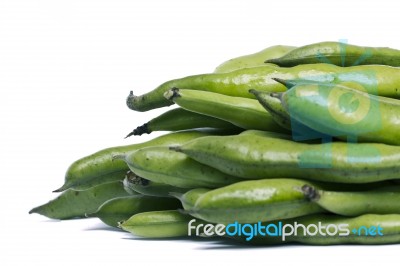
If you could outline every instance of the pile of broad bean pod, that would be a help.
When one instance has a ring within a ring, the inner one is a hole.
[[[54,192],[62,192],[57,198],[30,211],[55,219],[97,217],[108,225],[126,230],[137,236],[150,238],[187,237],[193,227],[206,237],[218,231],[217,225],[245,224],[247,229],[236,235],[229,235],[229,239],[254,244],[280,244],[292,242],[323,245],[351,243],[366,244],[400,243],[400,168],[400,67],[400,51],[388,48],[363,47],[333,42],[323,42],[300,47],[274,46],[253,54],[232,59],[218,66],[214,73],[196,75],[168,81],[144,95],[136,96],[131,92],[127,99],[127,107],[138,112],[176,104],[178,108],[169,110],[132,131],[129,136],[161,131],[172,132],[142,143],[105,149],[75,161],[67,171],[64,185]],[[301,225],[297,234],[288,234],[284,239],[264,234],[256,229],[266,225],[283,225]],[[327,230],[306,233],[316,225]],[[347,225],[348,234],[329,228],[338,228]],[[249,241],[249,231],[253,230]]]

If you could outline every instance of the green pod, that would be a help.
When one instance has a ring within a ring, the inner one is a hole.
[[[70,189],[64,192],[56,198],[45,204],[32,209],[29,213],[37,213],[53,219],[57,219],[84,218],[86,213],[90,213],[96,211],[98,207],[106,201],[116,197],[128,196],[128,194],[124,189],[121,181],[114,181],[116,182],[107,183],[96,186],[86,190],[78,191]]]
[[[235,238],[248,244],[259,245],[272,245],[292,243],[299,243],[313,245],[330,245],[353,244],[373,245],[384,244],[391,244],[400,243],[400,214],[388,214],[384,215],[374,214],[367,214],[355,217],[345,217],[337,215],[319,214],[312,215],[281,221],[277,221],[273,223],[279,228],[279,222],[284,226],[286,225],[289,231],[297,225],[296,235],[285,236],[285,241],[281,236],[257,236],[249,241],[245,241],[242,236]],[[307,234],[302,226],[298,226],[299,224],[304,225],[305,229],[310,228],[309,231],[313,234]],[[327,232],[328,226],[329,228],[330,236]]]
[[[344,192],[340,191],[329,191],[307,186],[302,187],[302,190],[305,196],[326,210],[333,213],[346,216],[356,216],[364,214],[400,214],[400,188],[398,185],[385,188],[381,188],[365,191],[348,191]]]
[[[373,65],[377,65],[400,66],[400,50],[398,50],[386,47],[367,47],[352,45],[346,43],[336,42],[320,42],[296,48],[280,57],[270,59],[266,59],[265,63],[272,63],[280,66],[289,67],[306,64],[325,63],[333,64],[339,66]]]
[[[397,89],[400,85],[400,69],[388,66],[370,65],[347,67],[345,68],[328,64],[310,64],[287,68],[279,67],[272,65],[267,65],[260,67],[246,68],[226,73],[201,74],[168,81],[148,93],[139,96],[135,96],[132,91],[126,101],[129,108],[138,111],[145,111],[174,104],[163,96],[165,92],[175,87],[182,89],[200,90],[213,92],[232,96],[248,98],[254,98],[254,95],[247,93],[249,89],[271,92],[281,92],[286,90],[285,86],[274,81],[273,78],[277,78],[289,80],[304,79],[330,83],[340,84],[344,82],[353,82],[358,84],[367,89],[369,93],[392,98],[400,98],[400,91]]]
[[[370,93],[374,91],[373,90],[372,86],[370,89],[364,88],[359,83],[353,82],[343,82],[339,84],[329,84],[322,82],[301,79],[293,80],[285,80],[278,78],[274,78],[274,80],[280,83],[286,87],[288,89],[290,89],[295,86],[300,85],[321,85],[321,89],[325,89],[323,88],[329,89],[333,86],[344,87],[355,90],[364,92],[367,91],[372,95],[376,95],[376,93]],[[381,96],[379,99],[383,102],[391,104],[399,105],[400,104],[398,99],[385,97]],[[273,96],[272,97],[276,98],[280,98],[283,93],[284,92],[280,92],[278,93],[270,93],[268,94]]]
[[[168,210],[164,211],[158,211],[144,212],[134,215],[119,225],[124,230],[129,232],[136,236],[148,238],[159,238],[182,237],[188,237],[188,223],[194,218],[189,215],[183,214],[181,212],[174,210]],[[197,221],[198,224],[202,221]]]
[[[240,129],[230,123],[220,119],[213,117],[193,112],[180,108],[175,108],[164,113],[152,119],[148,122],[138,127],[126,136],[129,137],[135,135],[150,134],[151,132],[160,131],[175,131],[192,129],[201,128],[212,128],[230,130],[235,131],[239,131]]]
[[[238,135],[236,136],[209,136],[190,141],[180,146],[169,147],[171,149],[180,152],[199,162],[210,166],[230,175],[250,179],[281,178],[301,178],[327,182],[344,183],[366,183],[392,179],[399,179],[400,167],[400,147],[374,143],[351,143],[337,142],[318,144],[306,144],[283,139],[255,136]]]
[[[316,204],[308,200],[301,191],[301,187],[307,184],[311,186],[311,183],[302,180],[286,179],[266,179],[264,180],[255,180],[239,182],[228,186],[212,190],[201,195],[196,201],[193,207],[185,209],[189,214],[195,217],[209,222],[218,223],[231,223],[235,222],[244,223],[256,223],[260,221],[269,221],[277,219],[285,219],[320,212],[324,210]]]
[[[121,158],[126,162],[131,171],[140,176],[152,181],[169,185],[181,188],[193,188],[200,187],[213,188],[222,186],[236,182],[241,179],[239,179],[223,173],[206,165],[201,164],[191,159],[184,154],[172,151],[167,147],[159,146],[154,146],[141,149],[127,154]]]
[[[288,114],[296,120],[310,128],[331,136],[347,137],[353,141],[385,143],[387,144],[400,145],[400,100],[390,100],[389,102],[384,98],[348,88],[347,86],[328,84],[300,84],[293,87],[289,90],[281,95],[282,104]]]
[[[303,136],[306,140],[311,136],[322,136],[322,134],[301,123],[298,121],[286,111],[282,103],[282,92],[278,93],[270,93],[261,91],[251,90],[249,91],[254,94],[257,99],[264,108],[269,112],[276,123],[282,127],[292,131],[296,140],[301,140]],[[278,82],[284,85],[289,89],[297,85],[309,85],[314,86],[320,83],[319,89],[330,89],[330,85],[325,84],[307,80],[288,80],[274,79]],[[380,102],[385,102],[385,103],[398,105],[400,103],[397,99],[382,97],[380,97]],[[357,84],[351,83],[342,83],[343,86],[347,85],[351,88],[357,88]]]
[[[60,192],[72,187],[77,190],[87,189],[93,186],[104,183],[114,181],[121,181],[125,178],[125,173],[129,170],[128,166],[121,160],[113,160],[113,156],[124,154],[141,148],[150,146],[171,145],[182,143],[195,138],[218,133],[211,131],[184,131],[167,134],[142,143],[116,147],[108,148],[82,158],[74,162],[68,169],[65,176],[65,182],[63,186],[53,192]]]
[[[238,135],[256,136],[267,137],[275,138],[286,139],[290,140],[291,139],[291,135],[286,134],[282,133],[272,132],[268,131],[256,130],[246,130],[242,132]]]
[[[170,193],[185,193],[188,189],[176,187],[161,183],[154,182],[150,180],[146,179],[135,174],[131,171],[128,171],[125,178],[123,182],[125,190],[130,194],[134,194],[138,193],[144,195],[158,197],[172,197]]]
[[[200,113],[204,115],[211,116],[231,123],[241,128],[248,129],[254,129],[281,132],[287,132],[275,122],[271,116],[260,104],[257,100],[238,97],[234,97],[216,93],[204,91],[189,90],[174,88],[165,93],[165,97],[177,104],[181,107],[190,111]]]
[[[264,61],[268,59],[277,58],[282,56],[296,48],[297,47],[291,46],[280,45],[276,45],[267,48],[255,53],[233,58],[219,65],[214,71],[214,73],[220,73],[229,72],[240,69],[245,68],[256,67],[265,65]]]
[[[113,227],[118,227],[119,222],[123,221],[134,215],[138,213],[150,211],[156,211],[163,210],[176,209],[182,207],[179,201],[173,198],[162,198],[140,195],[132,195],[134,196],[129,196],[114,198],[109,200],[105,202],[94,212],[86,214],[87,217],[96,217],[106,224]]]

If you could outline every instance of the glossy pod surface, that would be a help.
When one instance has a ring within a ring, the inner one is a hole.
[[[327,182],[350,183],[366,183],[399,178],[400,168],[400,147],[373,143],[350,143],[336,142],[320,144],[306,144],[283,139],[255,136],[250,138],[245,135],[219,137],[213,136],[200,138],[186,143],[180,146],[169,147],[172,149],[186,154],[197,161],[215,168],[227,174],[243,178],[253,179],[276,178],[303,178]]]
[[[138,127],[126,136],[128,137],[133,135],[138,136],[145,134],[149,134],[155,131],[175,131],[192,129],[201,128],[213,128],[230,130],[234,131],[239,129],[232,124],[223,120],[213,117],[189,111],[182,108],[175,108],[164,113],[152,119],[148,122]]]
[[[211,116],[231,123],[241,128],[263,130],[279,132],[288,132],[284,128],[280,127],[273,119],[269,113],[265,110],[257,100],[238,97],[234,97],[216,93],[204,91],[189,90],[174,88],[174,89],[167,91],[164,96],[180,106],[181,107],[190,111],[200,113],[204,115]]]
[[[264,180],[256,180],[239,182],[228,186],[206,192],[197,199],[194,206],[185,209],[191,216],[215,223],[232,223],[236,221],[240,223],[256,223],[260,221],[269,221],[277,219],[285,219],[324,211],[318,205],[308,200],[302,192],[300,188],[307,184],[311,186],[311,183],[302,180],[286,179],[268,179]]]
[[[77,191],[70,189],[64,192],[56,198],[45,204],[32,209],[29,213],[37,213],[53,219],[67,219],[80,217],[81,218],[85,217],[85,213],[90,213],[96,211],[98,207],[106,201],[116,197],[128,196],[128,193],[124,190],[122,182],[118,181],[102,184],[83,191]]]
[[[146,142],[137,144],[108,148],[82,158],[74,162],[68,169],[65,176],[65,184],[54,192],[59,192],[69,188],[80,189],[86,189],[99,184],[114,181],[121,181],[125,178],[125,173],[129,170],[128,166],[121,160],[113,160],[113,157],[117,155],[122,155],[128,152],[131,152],[144,147],[152,146],[169,145],[183,143],[192,139],[213,134],[213,131],[185,131],[172,133],[158,137]]]
[[[349,191],[344,192],[323,190],[305,186],[303,189],[304,194],[310,199],[326,210],[336,214],[348,216],[356,216],[364,214],[400,214],[400,188],[397,184],[392,186],[380,188],[361,192]]]
[[[167,147],[156,146],[152,147],[144,148],[128,154],[122,158],[127,164],[132,172],[140,176],[158,183],[162,183],[181,188],[193,188],[200,187],[213,188],[222,186],[236,182],[241,179],[223,173],[213,168],[193,160],[184,154],[172,151]]]
[[[178,211],[172,210],[168,210],[164,211],[143,212],[135,215],[131,217],[119,225],[124,230],[129,232],[136,236],[148,238],[156,238],[179,237],[188,237],[188,223],[193,217],[183,214]]]
[[[242,132],[238,135],[245,135],[249,137],[254,136],[267,137],[284,139],[291,140],[292,138],[293,137],[289,134],[280,133],[268,131],[256,130],[246,130]]]
[[[379,65],[400,66],[400,50],[398,50],[386,47],[366,47],[337,42],[322,42],[296,48],[280,57],[272,59],[266,59],[266,62],[288,67],[304,64],[324,63],[328,63],[340,66],[371,65]]]
[[[378,96],[372,95],[343,86],[328,84],[301,84],[294,87],[281,95],[282,104],[288,114],[296,120],[310,128],[328,135],[348,137],[355,141],[385,143],[396,145],[400,145],[400,100],[392,101],[388,102]]]
[[[200,90],[213,92],[232,96],[248,98],[254,98],[254,95],[248,93],[248,89],[253,89],[270,92],[280,92],[286,90],[285,86],[276,82],[273,78],[277,78],[290,80],[297,79],[304,79],[339,84],[345,82],[354,82],[365,88],[370,89],[369,93],[395,98],[400,98],[400,69],[387,66],[370,65],[349,67],[344,68],[328,64],[310,64],[287,68],[279,67],[272,65],[266,65],[261,67],[247,68],[225,73],[204,74],[186,77],[179,79],[168,81],[151,91],[140,96],[136,96],[131,93],[128,97],[126,103],[130,109],[138,111],[145,111],[174,104],[163,96],[165,92],[175,87],[182,89]]]
[[[215,69],[214,73],[222,73],[229,72],[243,68],[256,67],[265,65],[265,60],[270,59],[277,58],[282,56],[296,48],[297,47],[291,46],[280,45],[276,45],[267,48],[255,53],[234,58],[222,63]]]
[[[96,217],[109,226],[118,227],[118,223],[129,218],[131,216],[141,212],[152,211],[175,209],[182,207],[178,200],[171,198],[166,198],[161,200],[160,198],[141,195],[133,195],[131,196],[119,197],[111,199],[102,204],[95,212],[87,214],[87,217]]]

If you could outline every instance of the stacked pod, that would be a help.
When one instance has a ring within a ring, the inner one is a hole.
[[[234,240],[252,244],[282,244],[292,242],[320,245],[352,243],[361,244],[400,243],[400,184],[396,180],[400,178],[400,68],[400,51],[388,48],[364,47],[333,42],[322,42],[301,47],[273,46],[256,53],[228,60],[216,68],[214,73],[190,76],[168,81],[146,94],[136,96],[131,92],[126,101],[129,108],[136,111],[146,111],[175,104],[179,107],[171,109],[133,130],[127,137],[149,134],[156,131],[171,131],[147,142],[105,149],[75,161],[67,171],[64,184],[54,192],[62,192],[57,198],[30,211],[55,219],[96,217],[106,224],[146,238],[186,237],[192,233],[203,235],[218,235],[221,226],[227,230],[224,234]],[[297,234],[281,238],[261,235],[229,234],[227,228],[233,225],[275,227],[283,225],[294,228],[299,222],[303,225]],[[316,224],[325,227],[378,228],[378,233],[347,233],[336,231],[328,236],[320,231],[309,235],[306,230]]]

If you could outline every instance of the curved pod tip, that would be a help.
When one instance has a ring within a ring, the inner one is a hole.
[[[280,61],[279,58],[271,58],[273,59],[268,59],[264,61],[264,63],[279,64]]]
[[[73,185],[74,184],[64,183],[61,187],[57,189],[52,191],[54,193],[62,192],[72,187]]]
[[[137,111],[140,111],[136,108],[135,103],[137,96],[134,95],[132,90],[131,92],[130,90],[130,92],[127,98],[126,99],[126,105],[127,105],[129,109]]]
[[[286,80],[279,78],[273,78],[271,79],[283,85],[288,89],[289,89],[295,86],[296,84],[294,82],[287,80]]]
[[[149,131],[148,127],[148,123],[146,123],[136,128],[125,137],[125,139],[131,136],[141,136],[143,134],[148,134],[152,132],[150,131]]]
[[[97,217],[97,213],[95,212],[91,213],[85,213],[85,217],[88,218]]]
[[[249,89],[248,92],[256,96],[259,94],[259,91],[254,89]]]
[[[174,192],[170,192],[167,194],[173,197],[179,199],[177,200],[181,200],[183,195],[183,193]]]

